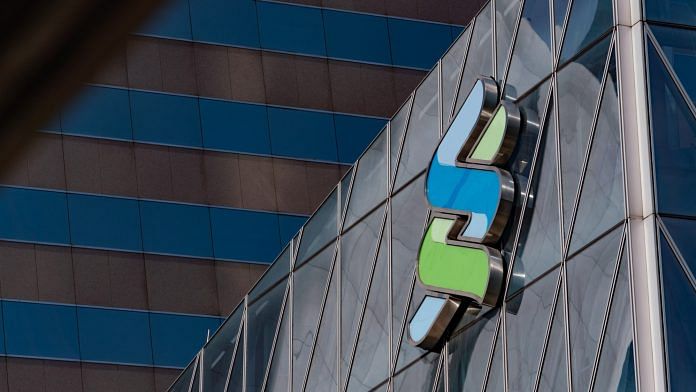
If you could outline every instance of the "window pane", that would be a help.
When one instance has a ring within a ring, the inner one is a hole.
[[[614,56],[612,57],[603,95],[584,180],[578,208],[575,219],[569,252],[571,254],[622,220],[625,216],[621,140],[621,127],[619,113],[619,105],[616,81]]]
[[[692,101],[696,100],[696,76],[693,71],[696,67],[696,32],[692,30],[673,28],[655,25],[651,25],[650,29],[655,36],[662,50],[686,91]],[[694,24],[696,24],[696,2],[694,2]]]
[[[143,247],[146,252],[185,255],[204,257],[213,257],[213,252],[211,238],[211,227],[209,211],[207,207],[179,204],[145,201],[140,201],[140,210],[143,238]],[[222,232],[223,227],[216,228]]]
[[[503,347],[502,329],[500,329],[496,338],[491,365],[486,383],[486,392],[504,392],[504,360],[502,351]]]
[[[321,9],[274,3],[256,2],[261,45],[265,49],[277,50],[324,56],[326,55],[324,35],[324,26]]]
[[[624,249],[616,285],[613,296],[610,314],[602,346],[594,387],[594,391],[636,391],[633,338],[633,319],[631,310],[630,287],[627,256],[628,250]]]
[[[506,329],[508,360],[508,385],[514,385],[516,390],[525,391],[533,389],[545,337],[546,326],[549,321],[558,279],[558,268],[521,292],[507,303],[505,325]]]
[[[218,0],[198,0],[189,2],[193,40],[205,42],[213,42],[250,47],[258,47],[259,43],[257,14],[255,0],[238,0],[234,1]]]
[[[393,386],[393,391],[408,392],[414,392],[427,391],[431,390],[434,382],[440,355],[439,353],[430,353],[410,366],[394,377]]]
[[[411,115],[407,127],[404,144],[402,150],[394,188],[395,191],[427,167],[439,138],[439,123],[438,113],[439,109],[438,98],[438,70],[436,67],[423,81],[416,91]]]
[[[448,360],[449,372],[449,391],[461,391],[480,392],[483,386],[489,356],[498,319],[498,311],[490,311],[473,325],[449,341],[449,356]]]
[[[138,200],[76,194],[68,194],[68,210],[70,214],[70,225],[72,241],[74,245],[138,251],[142,250],[141,229],[141,221]]]
[[[188,365],[188,366],[181,374],[171,386],[168,390],[168,392],[188,392],[190,386],[191,380],[193,373],[196,369],[197,359]]]
[[[210,207],[210,223],[212,227],[214,251],[215,257],[220,259],[243,260],[269,263],[274,260],[281,250],[279,227],[279,219],[278,214],[255,211]],[[203,215],[200,220],[206,220]],[[236,239],[230,242],[230,238]]]
[[[397,169],[398,160],[408,119],[410,113],[412,100],[412,94],[394,116],[390,123],[390,184],[394,179]]]
[[[385,129],[372,144],[358,162],[352,190],[344,225],[344,229],[351,226],[354,222],[361,218],[387,196],[388,176],[388,147],[387,143],[388,133]]]
[[[696,245],[693,240],[696,236],[696,221],[693,220],[661,217],[662,221],[665,225],[676,246],[690,269],[693,275],[696,271]]]
[[[557,295],[557,299],[545,354],[540,377],[539,386],[539,391],[568,391],[568,386],[567,377],[568,373],[567,354],[567,342],[565,336],[565,297],[564,290],[561,289]]]
[[[205,148],[209,149],[262,154],[271,154],[271,149],[269,136],[267,106],[200,98],[201,121],[203,132],[203,144]]]
[[[459,80],[461,74],[467,47],[469,43],[470,34],[472,30],[470,26],[457,40],[442,58],[442,108],[443,112],[442,117],[442,126],[445,130],[449,124]]]
[[[521,95],[551,72],[552,67],[551,44],[551,32],[548,0],[527,0],[524,4],[523,12],[521,17],[505,88],[505,96],[512,99]]]
[[[338,293],[337,274],[333,274],[331,280],[318,334],[312,359],[305,391],[308,392],[313,391],[317,392],[321,391],[334,390],[338,389],[337,358],[338,351],[337,332],[337,305]]]
[[[255,301],[259,296],[263,294],[276,283],[287,276],[290,271],[292,252],[292,247],[290,243],[278,257],[264,274],[255,285],[248,295],[248,301],[251,303]]]
[[[480,12],[475,21],[474,28],[464,67],[454,112],[457,113],[463,104],[466,98],[468,93],[480,75],[490,76],[494,73],[492,62],[492,31],[491,8],[490,2]]]
[[[498,80],[503,80],[505,69],[507,65],[508,57],[511,46],[512,37],[515,30],[521,0],[497,0],[495,4],[496,8],[496,25],[497,63],[497,76]]]
[[[592,370],[606,310],[612,281],[616,266],[623,227],[619,227],[568,261],[567,270],[569,336],[570,340],[572,380],[574,390],[586,390],[589,386]]]
[[[144,365],[149,365],[153,363],[150,326],[148,313],[98,308],[77,307],[77,314],[81,360],[100,362],[125,363]]]
[[[693,326],[696,322],[696,290],[690,283],[664,237],[661,234],[659,246],[662,277],[663,311],[665,330],[666,353],[669,366],[668,373],[670,389],[674,391],[690,390],[696,382],[696,375],[693,371],[696,366],[696,337],[693,333]]]
[[[644,0],[647,19],[687,25],[696,25],[696,4],[691,0]]]
[[[219,330],[206,345],[204,349],[203,360],[203,369],[204,391],[223,391],[226,382],[238,336],[241,321],[244,309],[244,305],[240,304]]]
[[[582,1],[573,1],[572,7],[566,29],[559,63],[567,60],[591,43],[613,26],[612,0],[584,0]]]
[[[292,330],[293,336],[292,340],[293,370],[293,390],[300,390],[307,370],[309,357],[315,338],[323,300],[328,282],[329,273],[331,269],[335,254],[335,245],[326,248],[294,273],[293,300],[293,326]]]
[[[244,350],[245,350],[243,337],[245,333],[245,327],[244,322],[241,327],[242,328],[240,338],[234,357],[234,361],[230,376],[230,380],[228,385],[227,392],[243,392],[244,355]]]
[[[334,119],[336,134],[336,138],[338,149],[338,162],[353,165],[365,150],[365,148],[379,133],[385,125],[386,120],[368,117],[341,114],[335,113]]]
[[[428,210],[424,195],[424,175],[397,194],[393,196],[391,203],[392,245],[391,266],[393,319],[392,324],[392,347],[395,351],[399,345],[399,337],[403,321],[403,314],[406,310],[409,287],[413,280],[413,274],[417,261],[417,256],[424,228]]]
[[[350,59],[385,64],[391,64],[387,18],[373,15],[350,13],[326,9],[322,10],[325,25],[326,45],[328,57],[343,59]]]
[[[693,146],[696,139],[696,120],[667,72],[656,51],[652,44],[648,43],[649,92],[650,100],[652,137],[655,171],[655,188],[658,211],[682,215],[696,216],[696,204],[690,196],[696,185],[696,150]]]
[[[517,251],[513,265],[513,273],[508,290],[508,296],[514,293],[560,261],[561,257],[561,245],[559,204],[557,186],[556,128],[555,113],[551,106],[546,122],[543,138],[535,165],[534,179],[529,190],[529,195],[525,209],[525,215],[520,234]]]
[[[569,226],[580,176],[600,90],[603,73],[611,38],[607,38],[573,62],[564,67],[558,74],[559,129],[560,145],[564,233],[568,234]]]
[[[554,0],[554,30],[555,34],[556,54],[561,46],[561,42],[564,23],[568,7],[569,0]]]
[[[258,391],[261,389],[266,370],[271,349],[278,324],[286,290],[286,281],[282,281],[278,285],[262,297],[256,302],[248,306],[247,315],[247,344],[246,351],[247,355],[246,372],[246,391]]]
[[[392,59],[395,66],[404,66],[425,69],[430,69],[437,61],[445,51],[452,41],[452,32],[449,25],[430,23],[425,23],[418,21],[399,18],[389,18],[388,20]]]
[[[136,91],[130,90],[133,130],[133,136],[135,140],[173,145],[198,147],[202,146],[198,98],[167,94]]]
[[[70,245],[70,234],[68,213],[65,193],[16,188],[0,186],[0,237],[11,240],[30,241]]]
[[[288,304],[286,304],[271,362],[269,366],[267,383],[264,391],[281,391],[284,389],[289,391],[290,362],[290,309]]]
[[[129,90],[105,87],[87,86],[74,101],[70,103],[61,115],[61,124],[64,133],[75,134],[126,140],[131,140],[133,136],[131,125],[131,117],[129,95]]]
[[[341,286],[340,292],[341,314],[341,376],[345,379],[353,345],[357,332],[360,314],[365,303],[369,280],[371,276],[373,263],[376,256],[381,227],[384,220],[385,204],[373,212],[343,235],[339,242],[340,246]]]
[[[150,314],[150,323],[154,366],[166,367],[184,367],[205,343],[208,335],[214,333],[220,325],[222,320],[218,317],[206,316],[199,316],[165,313],[154,313]]]
[[[337,205],[338,199],[338,189],[335,189],[324,202],[309,220],[304,227],[296,261],[297,266],[301,265],[311,256],[316,252],[335,238],[338,233],[338,225],[337,221],[338,209]]]
[[[271,149],[273,155],[336,162],[338,157],[337,143],[333,115],[329,113],[317,112],[275,107],[268,108]],[[266,5],[271,3],[257,3]]]
[[[388,255],[389,233],[388,228],[385,228],[379,249],[374,274],[370,286],[368,299],[351,370],[347,391],[369,391],[388,376],[389,368],[389,323],[388,296],[389,292],[388,279]]]

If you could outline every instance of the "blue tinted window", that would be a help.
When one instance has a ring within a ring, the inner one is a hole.
[[[693,201],[692,191],[696,186],[696,152],[693,141],[696,136],[696,121],[688,107],[686,102],[667,72],[654,47],[649,42],[648,47],[649,89],[651,109],[651,114],[656,194],[658,211],[683,215],[696,216],[696,205]]]
[[[255,47],[259,46],[258,29],[255,0],[192,0],[190,3],[191,21],[194,41],[215,42],[227,44]]]
[[[646,15],[648,19],[652,20],[676,23],[687,25],[696,25],[696,1],[692,0],[645,0]]]
[[[72,245],[109,248],[137,251],[141,250],[140,219],[137,200],[75,194],[67,194],[70,217]]]
[[[290,215],[279,214],[280,236],[280,242],[281,246],[289,242],[307,220],[307,217]]]
[[[166,94],[131,91],[131,98],[134,138],[141,141],[190,146],[202,146],[201,139],[200,122],[197,98],[172,95]]]
[[[209,215],[207,207],[160,202],[140,201],[144,251],[148,252],[206,257],[212,257],[212,250]]]
[[[211,219],[213,234],[213,240],[216,258],[268,262],[272,262],[281,249],[277,214],[240,210],[216,208],[211,208]]]
[[[328,10],[323,10],[326,35],[326,45],[328,56],[337,58],[352,59],[385,64],[391,64],[387,19],[382,17]]]
[[[388,22],[389,28],[389,35],[391,42],[391,49],[393,64],[397,66],[402,66],[415,67],[425,69],[430,69],[450,45],[452,38],[449,25],[438,24],[393,18],[389,18]]]
[[[321,9],[275,3],[257,2],[258,20],[260,31],[261,48],[325,56],[324,29]]]
[[[336,114],[335,119],[336,136],[338,144],[338,150],[339,161],[343,163],[353,164],[369,144],[386,124],[386,120],[348,115]]]
[[[2,303],[6,346],[7,354],[12,355],[45,357],[80,360],[75,306],[71,306],[12,301],[4,300]]]
[[[82,360],[91,361],[126,363],[152,365],[152,357],[150,337],[149,316],[147,312],[126,311],[96,308],[78,307],[77,309],[79,328],[79,341]]]
[[[676,73],[679,79],[692,101],[696,100],[696,73],[692,71],[696,68],[696,31],[692,30],[666,27],[656,25],[649,28],[654,34],[665,55]]]
[[[63,132],[74,134],[84,134],[102,137],[128,140],[132,139],[131,122],[128,90],[102,87],[88,86],[83,91],[68,107],[61,115],[61,120]]]
[[[163,366],[184,367],[204,344],[209,331],[211,336],[220,325],[221,319],[214,317],[205,317],[155,313],[150,313],[150,319],[154,366]]]
[[[56,132],[60,132],[61,130],[61,124],[60,115],[57,115],[47,123],[41,128],[39,129],[43,130]]]
[[[567,60],[598,38],[613,25],[612,0],[585,0],[572,2],[570,14],[567,24],[560,58],[561,62]]]
[[[200,100],[201,119],[203,130],[203,144],[205,148],[242,152],[266,154],[271,153],[268,126],[268,116],[266,106],[205,99]]]
[[[326,113],[269,107],[268,111],[271,136],[272,153],[276,155],[309,159],[332,161],[337,161],[336,140],[333,119],[331,114]]]
[[[191,32],[189,14],[189,4],[188,0],[169,0],[162,2],[161,8],[142,26],[138,30],[139,33],[185,39],[191,39]]]
[[[68,225],[68,219],[66,198],[64,193],[5,187],[0,187],[0,237],[7,239],[65,244],[69,244],[70,240]]]

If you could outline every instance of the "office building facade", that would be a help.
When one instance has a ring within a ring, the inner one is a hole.
[[[216,330],[406,98],[478,10],[481,2],[383,2],[224,0],[172,0],[138,30],[74,101],[64,106],[55,120],[38,132],[34,145],[0,178],[0,294],[1,300],[0,391],[165,391],[206,340]]]
[[[690,328],[696,313],[695,263],[696,203],[690,193],[696,174],[696,83],[693,74],[696,55],[696,4],[677,0],[490,0],[444,55],[238,307],[193,359],[169,391],[632,391],[691,390],[696,380],[696,342]],[[473,242],[488,249],[481,292],[462,282],[474,275],[474,257],[449,258]],[[499,254],[503,270],[492,300],[486,287],[495,286],[494,256]],[[442,326],[435,315],[452,304],[459,307]],[[429,309],[428,298],[444,299],[439,308],[420,315],[420,308]],[[497,173],[491,193],[482,172]],[[449,227],[437,222],[445,209],[453,219]],[[517,114],[495,125],[500,109]],[[471,146],[465,136],[450,142],[459,133],[479,136]],[[437,270],[432,265],[446,262],[449,269]],[[490,201],[495,214],[482,214]]]

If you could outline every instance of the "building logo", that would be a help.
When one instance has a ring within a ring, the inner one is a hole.
[[[456,317],[471,304],[495,306],[503,284],[504,274],[501,252],[491,246],[498,242],[510,215],[514,193],[514,183],[510,174],[501,168],[508,160],[514,149],[522,120],[520,111],[515,104],[498,100],[499,93],[497,83],[491,78],[480,78],[474,85],[464,103],[435,151],[428,170],[425,193],[432,210],[431,219],[420,246],[417,269],[419,281],[428,291],[408,326],[409,338],[413,344],[426,349],[435,348]]]

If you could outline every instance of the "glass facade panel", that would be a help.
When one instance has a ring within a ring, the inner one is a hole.
[[[464,32],[460,38],[456,40],[446,54],[442,57],[441,67],[442,79],[441,83],[442,95],[442,129],[446,129],[449,124],[451,116],[459,79],[462,71],[472,29],[469,27]]]
[[[519,9],[522,2],[519,0],[496,0],[495,4],[496,24],[497,77],[498,80],[502,80],[507,66],[508,58],[511,47],[513,35],[516,31]]]
[[[245,344],[246,339],[243,338],[246,332],[246,327],[243,323],[239,342],[233,359],[233,363],[230,372],[230,378],[227,387],[227,392],[240,392],[244,391],[244,370],[245,362],[244,360]]]
[[[385,227],[378,252],[375,268],[370,286],[368,298],[350,371],[347,387],[347,391],[369,391],[387,377],[390,369],[389,362],[390,356],[389,352],[390,342],[389,317],[389,303],[388,260],[390,233],[388,227]]]
[[[692,0],[644,0],[646,18],[652,20],[694,26],[696,23],[696,3]]]
[[[135,91],[130,91],[131,118],[133,126],[133,138],[142,141],[172,145],[202,147],[199,106],[197,98],[165,94]]]
[[[686,29],[667,27],[668,26],[651,25],[650,30],[654,35],[662,51],[678,78],[692,102],[696,100],[696,76],[693,71],[696,66],[696,31]],[[694,5],[694,23],[696,23],[696,2]]]
[[[515,292],[539,276],[560,261],[561,257],[560,210],[557,183],[556,127],[555,112],[551,106],[548,113],[537,158],[535,164],[534,175],[525,209],[525,216],[518,243],[517,251],[513,265],[513,273],[508,290],[509,295]]]
[[[411,95],[394,116],[390,122],[389,128],[390,138],[389,155],[390,153],[389,167],[390,185],[393,184],[398,165],[398,161],[400,154],[404,136],[412,105],[413,95]]]
[[[509,99],[513,99],[524,93],[531,87],[549,74],[552,68],[552,52],[549,1],[545,0],[526,0],[524,4],[515,42],[515,48],[512,53],[512,57],[506,81],[505,94]]]
[[[377,252],[379,238],[385,216],[385,204],[358,223],[342,236],[339,242],[340,246],[340,275],[341,279],[340,290],[341,323],[340,348],[341,352],[340,356],[341,384],[342,386],[348,369],[353,347],[366,299],[368,287],[373,271],[374,262]]]
[[[389,18],[388,20],[392,59],[395,66],[407,66],[416,67],[422,69],[429,69],[445,51],[453,39],[452,32],[449,25],[431,24],[422,23],[412,20],[397,18]]]
[[[312,353],[312,358],[307,380],[304,391],[318,391],[335,390],[338,386],[338,371],[337,367],[338,345],[338,305],[337,301],[338,297],[338,281],[337,274],[333,274],[329,285],[328,292],[325,304],[322,310],[321,322],[316,340]]]
[[[596,373],[593,389],[595,391],[636,391],[636,385],[634,359],[633,326],[633,318],[631,307],[629,272],[629,266],[627,256],[628,250],[624,248],[622,257],[607,323]]]
[[[584,390],[589,388],[591,375],[599,340],[601,336],[602,326],[608,304],[609,296],[618,259],[623,227],[619,227],[614,230],[568,261],[567,268],[569,338],[570,336],[572,380],[574,390]]]
[[[622,220],[625,216],[623,180],[621,134],[618,94],[616,83],[615,64],[614,56],[612,56],[607,77],[587,165],[578,207],[573,228],[569,251],[572,254],[602,233],[608,230]]]
[[[393,391],[414,392],[431,390],[434,384],[436,371],[440,357],[438,353],[429,353],[405,369],[401,373],[394,375],[393,386]]]
[[[356,173],[353,185],[353,192],[349,202],[344,224],[344,229],[349,227],[386,198],[388,185],[388,133],[385,129],[372,144],[361,158],[356,165]]]
[[[289,243],[282,252],[250,291],[248,295],[248,301],[253,302],[260,296],[264,294],[270,288],[276,283],[286,277],[290,271],[292,263],[292,243]]]
[[[696,323],[696,290],[690,281],[681,265],[663,235],[660,235],[659,247],[662,279],[663,310],[666,357],[668,369],[668,382],[672,391],[690,390],[696,382],[696,373],[692,372],[696,365],[696,337],[692,332],[694,323]]]
[[[612,0],[589,0],[585,1],[572,1],[569,18],[566,27],[560,59],[560,62],[564,62],[597,39],[604,33],[612,27],[613,21]]]
[[[193,360],[182,373],[169,388],[169,392],[189,392],[189,389],[192,379],[193,372],[196,371],[197,360]]]
[[[495,346],[493,350],[491,362],[486,383],[485,392],[503,392],[505,389],[505,382],[503,350],[504,345],[503,340],[503,331],[501,327],[498,332],[495,342]]]
[[[336,251],[334,245],[328,247],[293,273],[293,300],[292,353],[293,357],[292,382],[293,390],[300,390],[303,384],[308,362],[315,338],[329,277]]]
[[[566,301],[562,283],[561,288],[558,293],[552,323],[548,333],[546,349],[541,369],[538,387],[539,391],[569,391],[567,378],[568,374],[566,329],[565,318],[565,305]]]
[[[265,384],[264,391],[290,391],[290,354],[291,356],[290,345],[291,340],[290,331],[290,315],[291,313],[289,303],[287,303],[284,311],[269,366],[267,378]]]
[[[281,310],[284,305],[284,299],[287,289],[286,280],[284,280],[255,302],[248,305],[247,316],[247,328],[246,355],[247,361],[245,365],[246,371],[246,391],[260,391],[266,371],[269,358],[280,318]]]
[[[658,211],[668,213],[691,216],[696,216],[696,203],[683,196],[690,194],[696,185],[696,178],[693,174],[696,170],[696,149],[692,148],[696,135],[696,121],[685,100],[678,90],[673,79],[669,75],[654,46],[649,42],[647,50],[649,77],[649,89],[656,197]]]
[[[493,344],[493,339],[498,321],[498,310],[489,312],[474,324],[458,335],[450,339],[448,344],[449,390],[454,391],[460,391],[481,392],[486,373],[487,360]]]
[[[454,113],[459,111],[476,80],[481,75],[488,76],[492,76],[493,71],[492,16],[491,5],[489,2],[480,12],[476,18],[468,51],[459,87],[459,91],[456,101]]]
[[[554,30],[555,38],[556,54],[561,46],[564,24],[568,9],[569,0],[553,0],[554,14]]]
[[[144,365],[149,365],[153,363],[150,333],[149,316],[148,312],[138,312],[97,308],[77,307],[77,313],[80,355],[82,360],[99,362],[128,363]]]
[[[696,220],[681,219],[666,217],[661,217],[661,220],[675,244],[693,276],[696,271],[696,245],[693,241],[696,236]]]
[[[569,227],[581,172],[599,96],[604,69],[610,42],[610,38],[606,38],[580,57],[563,68],[558,74],[559,129],[562,183],[562,197],[564,233],[568,234]]]
[[[558,284],[559,269],[556,269],[531,285],[507,302],[505,313],[505,320],[507,355],[508,371],[508,388],[512,391],[527,391],[533,388],[536,378],[538,366],[543,348],[545,333],[550,317],[554,299]]]
[[[298,266],[304,263],[310,257],[335,238],[338,233],[338,217],[339,213],[338,206],[339,189],[337,187],[329,196],[309,220],[303,229],[302,238],[300,243],[296,260],[296,265]],[[344,188],[343,183],[341,183],[341,188]]]
[[[440,123],[438,115],[439,109],[439,71],[436,67],[423,81],[416,91],[413,106],[407,128],[395,181],[394,189],[396,191],[426,168],[432,155],[439,138],[439,127]]]
[[[225,386],[236,346],[238,341],[240,326],[244,311],[244,305],[242,302],[219,329],[219,330],[204,347],[202,364],[203,368],[203,389],[206,391],[224,391]]]

